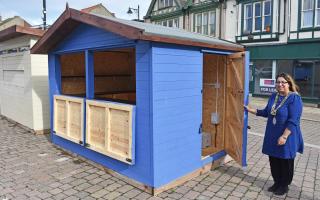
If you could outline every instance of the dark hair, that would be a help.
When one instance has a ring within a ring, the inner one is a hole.
[[[284,78],[288,83],[289,85],[289,90],[292,92],[297,92],[299,91],[299,87],[296,84],[294,80],[289,74],[285,73],[281,73],[276,76],[276,80],[280,77]]]

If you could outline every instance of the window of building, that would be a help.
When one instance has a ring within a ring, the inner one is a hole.
[[[216,28],[216,17],[215,12],[213,12],[211,11],[209,15],[209,35],[214,36],[215,36]]]
[[[173,18],[175,19],[170,19],[162,21],[158,21],[154,23],[160,25],[164,26],[171,27],[179,28],[179,18]]]
[[[215,36],[216,24],[216,16],[214,11],[212,11],[208,12],[195,14],[195,32],[207,35],[214,36]]]
[[[313,23],[313,16],[314,4],[314,0],[302,0],[302,8],[301,12],[302,28],[305,28],[312,27]]]
[[[203,19],[202,28],[203,26],[202,30],[203,28],[203,34],[208,35],[208,13],[203,13]]]
[[[315,13],[316,21],[315,19],[316,26],[320,26],[320,0],[316,0],[316,8]]]
[[[264,31],[269,32],[271,29],[271,21],[272,5],[270,0],[262,0],[264,1],[259,1],[252,3],[245,4],[244,7],[243,28],[243,33],[248,34],[252,32],[260,32]]]
[[[263,31],[265,31],[269,32],[271,27],[271,1],[264,1],[263,4],[263,22],[262,20],[263,27]]]
[[[159,9],[168,7],[172,7],[173,5],[173,0],[159,0],[158,3]]]
[[[202,33],[202,14],[200,13],[201,14],[196,14],[196,32],[198,33]]]
[[[252,30],[252,4],[246,4],[244,7],[244,33],[250,33]]]
[[[179,28],[179,19],[177,18],[175,19],[174,20],[174,27]]]
[[[163,21],[162,24],[163,26],[167,26],[168,22],[167,24],[167,21]]]
[[[260,32],[261,30],[261,23],[262,19],[261,14],[261,2],[258,2],[254,3],[254,24],[253,22],[254,28],[254,32]]]

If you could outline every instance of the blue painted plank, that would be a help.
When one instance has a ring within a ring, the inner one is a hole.
[[[188,64],[170,63],[157,63],[157,68],[153,71],[156,73],[166,73],[164,72],[171,73],[179,73],[183,72],[188,73],[199,73],[202,71],[198,68],[199,64],[200,63],[194,64],[188,63]]]
[[[54,102],[53,96],[61,93],[61,74],[60,57],[57,55],[53,54],[49,54],[48,56],[49,68],[48,72],[49,78],[49,92],[50,116],[50,125],[51,129],[50,136],[52,142],[53,131],[54,127]]]
[[[155,54],[153,60],[154,58],[154,64],[171,64],[188,65],[197,65],[202,64],[202,58],[198,56],[194,56],[188,57],[188,62],[185,62],[185,56],[183,55],[171,55]]]
[[[93,99],[94,97],[94,63],[93,52],[86,50],[85,53],[85,63],[86,81],[86,98],[89,99]]]
[[[192,81],[163,81],[155,83],[154,86],[153,90],[156,91],[160,91],[177,90],[187,89],[198,88],[202,88],[202,83],[198,81],[194,80]]]
[[[248,105],[249,101],[249,70],[250,56],[250,52],[248,51],[246,51],[245,56],[245,64],[244,68],[245,72],[245,77],[244,84],[245,82],[244,89],[244,105]],[[242,166],[247,166],[247,135],[248,117],[248,113],[245,109],[244,114],[244,121],[243,134],[242,153]]]
[[[216,153],[210,156],[209,156],[202,160],[202,165],[204,166],[210,163],[212,163],[212,162],[221,158],[224,156],[226,156],[226,152],[223,150],[221,151]]]
[[[202,80],[202,73],[176,73],[168,72],[166,73],[158,73],[154,76],[153,80],[154,82],[167,81],[196,81],[200,79]]]
[[[201,97],[201,89],[203,88],[192,88],[190,89],[182,89],[178,90],[160,91],[155,91],[154,95],[154,99],[155,101],[163,99],[169,100],[170,99],[183,98],[192,96],[197,97]]]
[[[201,145],[202,139],[199,133],[199,127],[202,120],[202,96],[201,92],[202,86],[202,74],[203,56],[199,49],[174,45],[170,45],[155,43],[152,49],[152,85],[153,127],[154,169],[154,185],[157,187],[166,184],[199,168],[202,166],[201,159]]]
[[[141,166],[131,166],[127,164],[99,153],[89,149],[85,147],[67,140],[56,135],[53,135],[53,143],[63,148],[71,151],[86,158],[102,165],[103,166],[113,170],[119,173],[128,177],[136,180],[147,185],[152,185],[151,181],[151,174],[147,173],[151,171],[146,170],[146,168],[140,165]],[[140,162],[143,161],[144,160],[140,160]]]
[[[90,49],[94,48],[109,47],[116,47],[122,45],[130,44],[134,44],[134,41],[130,40],[126,38],[115,34],[89,25],[83,24],[81,24],[71,33],[67,36],[66,37],[63,42],[60,43],[55,50],[56,51],[70,51]]]

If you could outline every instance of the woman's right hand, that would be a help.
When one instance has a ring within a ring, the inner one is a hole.
[[[252,108],[248,105],[244,105],[244,108],[249,112],[253,114],[256,114],[257,110],[253,108]]]

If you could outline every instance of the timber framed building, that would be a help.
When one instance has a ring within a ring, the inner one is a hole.
[[[145,18],[146,22],[158,24],[171,27],[181,28],[189,31],[207,35],[242,44],[250,51],[250,92],[255,96],[264,96],[269,94],[274,91],[276,74],[283,72],[291,74],[301,89],[300,92],[304,100],[320,104],[320,0],[153,0],[150,5],[149,9]]]

